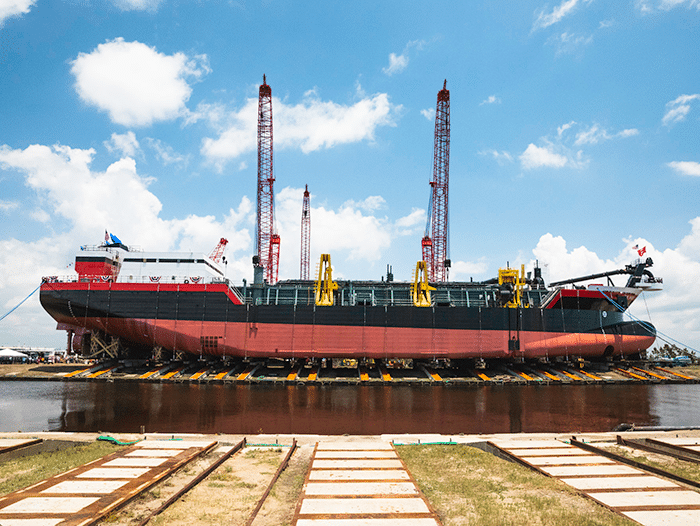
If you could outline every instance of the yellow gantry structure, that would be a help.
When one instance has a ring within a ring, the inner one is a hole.
[[[432,306],[430,291],[436,290],[435,287],[430,286],[428,282],[427,266],[425,261],[417,261],[413,283],[411,289],[411,296],[414,305],[418,307],[428,307]]]
[[[499,269],[499,273],[498,280],[499,286],[506,285],[511,285],[513,292],[512,299],[504,305],[511,308],[522,307],[522,294],[523,290],[526,285],[525,272],[524,263],[519,270],[508,267]]]
[[[318,306],[334,306],[334,291],[338,289],[338,284],[332,280],[332,271],[330,254],[322,254],[320,260],[317,278],[314,289],[315,289],[315,304]]]

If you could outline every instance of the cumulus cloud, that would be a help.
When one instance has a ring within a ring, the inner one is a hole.
[[[696,349],[700,349],[700,309],[697,305],[697,298],[700,293],[700,216],[690,221],[692,228],[690,233],[674,248],[659,249],[646,239],[640,237],[622,240],[623,245],[613,259],[600,258],[594,251],[582,246],[569,250],[566,241],[560,236],[555,236],[550,233],[543,235],[532,253],[543,268],[543,274],[547,283],[563,279],[618,269],[638,258],[634,245],[647,248],[644,257],[651,257],[655,265],[651,269],[655,276],[664,278],[664,291],[646,293],[631,306],[630,312],[638,318],[648,320],[647,311],[651,314],[651,321],[659,332]],[[617,286],[623,286],[626,281],[625,276],[611,278]]]
[[[112,0],[112,3],[119,9],[123,11],[146,11],[155,12],[162,0]]]
[[[129,131],[124,134],[113,133],[109,141],[104,141],[104,145],[110,153],[115,153],[122,156],[135,157],[140,150],[140,146],[133,131]]]
[[[688,161],[676,161],[668,163],[668,166],[672,168],[679,173],[684,175],[695,176],[700,177],[700,163],[696,162]]]
[[[346,105],[320,99],[313,89],[305,94],[301,103],[289,104],[273,96],[274,138],[276,147],[298,148],[307,153],[341,144],[374,140],[376,129],[383,126],[394,126],[403,106],[391,104],[388,94],[380,93],[370,96],[365,95],[354,104]],[[257,111],[257,99],[249,99],[239,110],[222,115],[220,106],[214,107],[209,121],[218,131],[218,138],[204,138],[200,152],[210,161],[221,169],[225,163],[245,153],[254,151],[256,147]]]
[[[684,94],[671,101],[666,104],[666,112],[662,120],[663,125],[669,127],[678,122],[682,122],[690,111],[690,102],[700,99],[700,94],[685,95]]]
[[[567,165],[568,161],[567,157],[563,155],[554,152],[551,145],[543,147],[539,147],[531,142],[526,149],[519,157],[523,169],[528,170],[542,167],[561,168]]]
[[[500,98],[494,95],[490,95],[490,96],[479,104],[481,107],[481,105],[490,104],[500,104],[501,102]]]
[[[389,66],[382,68],[383,73],[389,76],[404,71],[408,65],[409,61],[409,53],[412,48],[415,48],[420,51],[426,45],[426,41],[422,40],[414,40],[407,43],[401,55],[392,52],[389,55]]]
[[[6,213],[16,209],[20,206],[18,202],[0,200],[0,212],[2,212]]]
[[[426,109],[420,110],[421,115],[422,115],[431,122],[435,117],[435,109],[433,108],[428,108],[430,109]]]
[[[532,27],[533,32],[539,29],[543,29],[557,23],[574,11],[580,0],[565,0],[550,12],[546,12],[545,8],[542,8],[537,15]],[[582,0],[586,3],[589,3],[593,0]]]
[[[35,4],[36,0],[0,0],[0,27],[2,27],[3,22],[7,19],[14,16],[20,16],[29,12],[32,6]]]
[[[193,91],[187,79],[198,80],[210,72],[207,55],[188,56],[183,53],[166,55],[140,42],[125,42],[122,37],[99,45],[91,53],[80,53],[72,63],[71,70],[76,79],[75,89],[84,102],[106,112],[113,122],[126,126],[148,126],[157,121],[170,120],[187,114],[186,103]]]
[[[381,69],[386,74],[390,76],[394,74],[402,72],[408,65],[409,60],[407,56],[403,55],[397,55],[393,52],[389,54],[389,65]]]

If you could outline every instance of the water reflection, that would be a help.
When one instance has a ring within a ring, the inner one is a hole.
[[[148,432],[187,432],[253,434],[258,433],[378,434],[385,433],[426,433],[565,432],[608,431],[621,422],[633,422],[639,425],[700,425],[700,411],[696,403],[700,389],[699,385],[597,385],[450,387],[368,386],[299,386],[164,384],[37,382],[0,382],[0,431],[81,431],[138,432],[143,425]]]

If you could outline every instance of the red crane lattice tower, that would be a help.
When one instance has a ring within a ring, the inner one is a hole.
[[[423,259],[427,262],[428,280],[435,282],[447,281],[451,262],[449,258],[449,226],[448,203],[449,176],[450,118],[450,95],[447,89],[445,80],[442,91],[438,91],[435,124],[433,174],[430,184],[431,188],[431,198],[429,203],[428,216],[425,234],[421,242]]]
[[[310,230],[311,226],[310,219],[310,195],[308,189],[308,185],[306,185],[303,197],[302,213],[301,218],[301,245],[300,268],[300,280],[309,280],[310,264]]]
[[[275,232],[274,223],[274,200],[273,185],[274,181],[273,168],[273,125],[271,87],[267,84],[265,75],[259,89],[258,120],[257,136],[258,158],[257,218],[256,229],[256,251],[259,263],[264,268],[264,278],[270,285],[278,281],[280,236]]]
[[[218,263],[220,262],[224,252],[225,248],[229,241],[225,238],[221,238],[217,245],[212,251],[209,256],[212,260]]]

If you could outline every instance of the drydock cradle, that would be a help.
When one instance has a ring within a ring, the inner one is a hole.
[[[31,376],[33,380],[91,381],[124,382],[227,384],[304,385],[402,385],[425,386],[458,385],[462,386],[505,385],[619,384],[700,383],[700,371],[693,367],[662,367],[650,362],[616,362],[609,364],[586,364],[583,368],[578,364],[567,362],[540,364],[503,363],[484,369],[447,369],[418,364],[412,368],[396,368],[379,360],[372,366],[361,365],[357,366],[336,367],[308,364],[303,360],[292,364],[273,364],[264,361],[231,363],[195,361],[191,362],[175,361],[150,367],[113,361],[75,368],[69,372],[48,372],[42,376]],[[3,376],[2,380],[27,379],[19,376]]]

